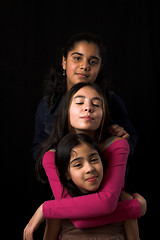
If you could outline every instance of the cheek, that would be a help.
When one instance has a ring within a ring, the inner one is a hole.
[[[70,174],[71,178],[74,183],[75,183],[78,187],[80,183],[79,182],[81,178],[81,172],[79,171],[72,171],[71,169]]]
[[[98,75],[100,68],[98,68],[91,71],[92,81],[92,82],[96,82],[95,81]]]
[[[72,75],[75,71],[76,65],[69,62],[68,63],[66,67],[66,72],[67,76],[68,76]]]
[[[97,112],[97,120],[99,124],[101,123],[103,115],[103,113],[104,112],[101,111]]]
[[[79,114],[79,109],[75,108],[71,105],[70,110],[70,116],[69,117],[71,126],[73,126],[73,123],[74,125],[77,121]]]
[[[101,182],[103,179],[103,167],[102,163],[98,166],[97,170],[99,174],[100,180]]]

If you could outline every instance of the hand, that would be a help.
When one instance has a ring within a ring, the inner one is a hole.
[[[145,199],[139,194],[137,193],[133,193],[132,195],[135,200],[136,198],[139,202],[141,207],[141,216],[144,216],[146,212],[147,208],[147,203]]]
[[[120,197],[121,201],[128,200],[134,199],[132,198],[134,197],[130,194],[124,191],[121,191]]]
[[[24,230],[23,235],[23,240],[33,240],[33,235],[34,231],[38,229],[39,226],[44,220],[42,208],[42,204],[37,210],[27,225]]]
[[[129,139],[129,134],[123,129],[125,128],[118,126],[120,125],[114,124],[108,127],[108,131],[111,136],[114,136],[121,137],[127,140]]]

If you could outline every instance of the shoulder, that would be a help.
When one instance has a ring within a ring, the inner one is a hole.
[[[129,145],[127,140],[116,136],[115,137],[111,137],[107,138],[105,142],[103,144],[102,151],[105,151],[107,149],[113,149],[111,150],[118,148],[125,148],[127,152],[128,150],[129,152]]]
[[[52,149],[48,151],[44,154],[42,162],[43,167],[44,166],[46,165],[55,163],[55,151],[56,150]]]
[[[37,107],[37,108],[36,114],[41,114],[45,111],[47,111],[45,110],[49,111],[49,106],[48,102],[47,97],[45,97],[41,99]]]
[[[40,108],[43,107],[41,108],[48,106],[49,108],[48,99],[47,97],[43,97],[40,101],[38,105],[38,108]]]

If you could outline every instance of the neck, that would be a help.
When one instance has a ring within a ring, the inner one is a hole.
[[[80,130],[76,129],[75,131],[78,135],[78,133],[82,133],[87,135],[93,139],[95,139],[95,131],[84,130]]]
[[[72,86],[68,79],[67,78],[67,91],[68,91],[72,88],[73,84]]]

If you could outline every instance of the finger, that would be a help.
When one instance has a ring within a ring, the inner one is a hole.
[[[126,134],[122,136],[122,138],[128,140],[130,135],[127,133]]]
[[[26,226],[23,232],[23,240],[26,240],[26,230],[27,226]]]
[[[24,229],[23,236],[23,240],[33,240],[33,232],[31,230],[30,231],[26,225],[26,228]]]
[[[119,126],[115,128],[112,128],[112,127],[108,129],[109,132],[111,136],[113,136],[118,135],[116,134],[120,131]]]
[[[117,129],[115,128],[121,127],[119,125],[115,124],[114,124],[110,126],[112,129]]]
[[[111,135],[115,135],[115,131],[117,127],[118,128],[120,127],[116,124],[114,124],[108,127],[108,131],[110,134]]]
[[[115,134],[116,136],[121,137],[124,139],[128,140],[129,139],[129,135],[123,128],[119,128],[115,130],[117,131]]]
[[[121,127],[117,128],[113,131],[115,131],[115,135],[119,137],[121,137],[126,134],[126,131]]]

